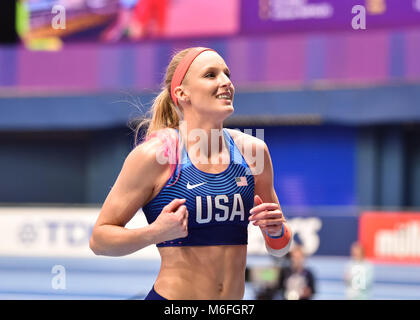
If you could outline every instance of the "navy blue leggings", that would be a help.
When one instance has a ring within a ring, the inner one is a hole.
[[[145,300],[169,300],[165,298],[160,295],[154,290],[154,285],[146,297]]]

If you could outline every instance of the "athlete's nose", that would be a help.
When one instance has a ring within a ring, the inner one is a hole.
[[[230,78],[225,74],[223,73],[220,87],[225,89],[220,91],[226,91],[226,89],[229,90],[233,96],[234,91],[234,87],[232,82]]]
[[[224,73],[222,73],[222,78],[221,83],[222,85],[220,86],[225,87],[232,86],[232,82],[230,78]]]

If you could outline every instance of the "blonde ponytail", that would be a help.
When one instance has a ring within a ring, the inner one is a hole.
[[[153,104],[151,108],[148,112],[151,116],[142,120],[137,126],[135,131],[136,143],[137,146],[139,140],[145,140],[152,135],[152,133],[162,129],[169,128],[179,128],[179,125],[182,115],[177,107],[175,106],[167,89],[163,88],[159,95],[154,99]],[[143,127],[147,127],[145,135],[142,139],[137,139],[140,131]]]
[[[179,63],[187,54],[192,48],[188,48],[178,52],[172,58],[167,68],[164,82],[161,91],[154,100],[151,109],[148,111],[149,117],[142,119],[136,127],[135,134],[135,145],[139,145],[139,141],[146,141],[152,134],[152,133],[165,128],[179,128],[180,121],[183,120],[183,114],[173,101],[170,94],[172,78]],[[137,138],[141,129],[147,126],[146,134],[140,139]]]
[[[140,144],[147,141],[153,137],[158,137],[163,143],[164,156],[168,158],[169,163],[171,167],[171,176],[173,175],[179,163],[181,148],[179,146],[180,142],[179,138],[174,129],[179,129],[180,124],[183,119],[183,115],[180,109],[175,104],[171,96],[171,83],[176,69],[179,64],[192,48],[188,48],[178,52],[172,58],[167,68],[164,82],[161,91],[154,100],[151,108],[147,113],[149,117],[141,119],[135,130],[135,147]],[[143,127],[147,127],[144,135],[140,140],[138,136]],[[174,182],[168,186],[170,186],[176,183],[179,177],[180,171],[178,171],[178,175]]]

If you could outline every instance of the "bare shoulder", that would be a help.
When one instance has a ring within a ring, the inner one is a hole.
[[[168,153],[168,148],[172,148],[175,150],[176,146],[175,144],[174,129],[162,129],[157,132],[148,140],[135,147],[129,154],[126,159],[126,162],[132,163],[137,165],[145,166],[150,168],[161,169],[166,168],[169,162]]]
[[[151,198],[156,187],[157,182],[167,173],[169,165],[159,163],[158,158],[159,153],[164,143],[159,138],[153,138],[135,147],[127,156],[121,170],[102,207],[100,216],[96,224],[111,224],[123,226],[132,218],[139,208],[143,207]]]
[[[146,167],[151,168],[156,167],[157,170],[161,165],[158,160],[160,155],[162,152],[164,143],[160,139],[156,138],[152,138],[147,141],[142,143],[134,148],[128,155],[125,160],[125,162],[128,166],[133,165],[138,168],[139,167]]]

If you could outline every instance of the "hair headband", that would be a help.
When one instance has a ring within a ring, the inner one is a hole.
[[[178,102],[174,92],[175,88],[179,86],[182,82],[188,70],[192,63],[198,55],[205,51],[216,51],[214,50],[209,48],[205,48],[199,47],[197,48],[192,48],[180,62],[175,70],[171,83],[171,96],[176,106],[178,106]]]

